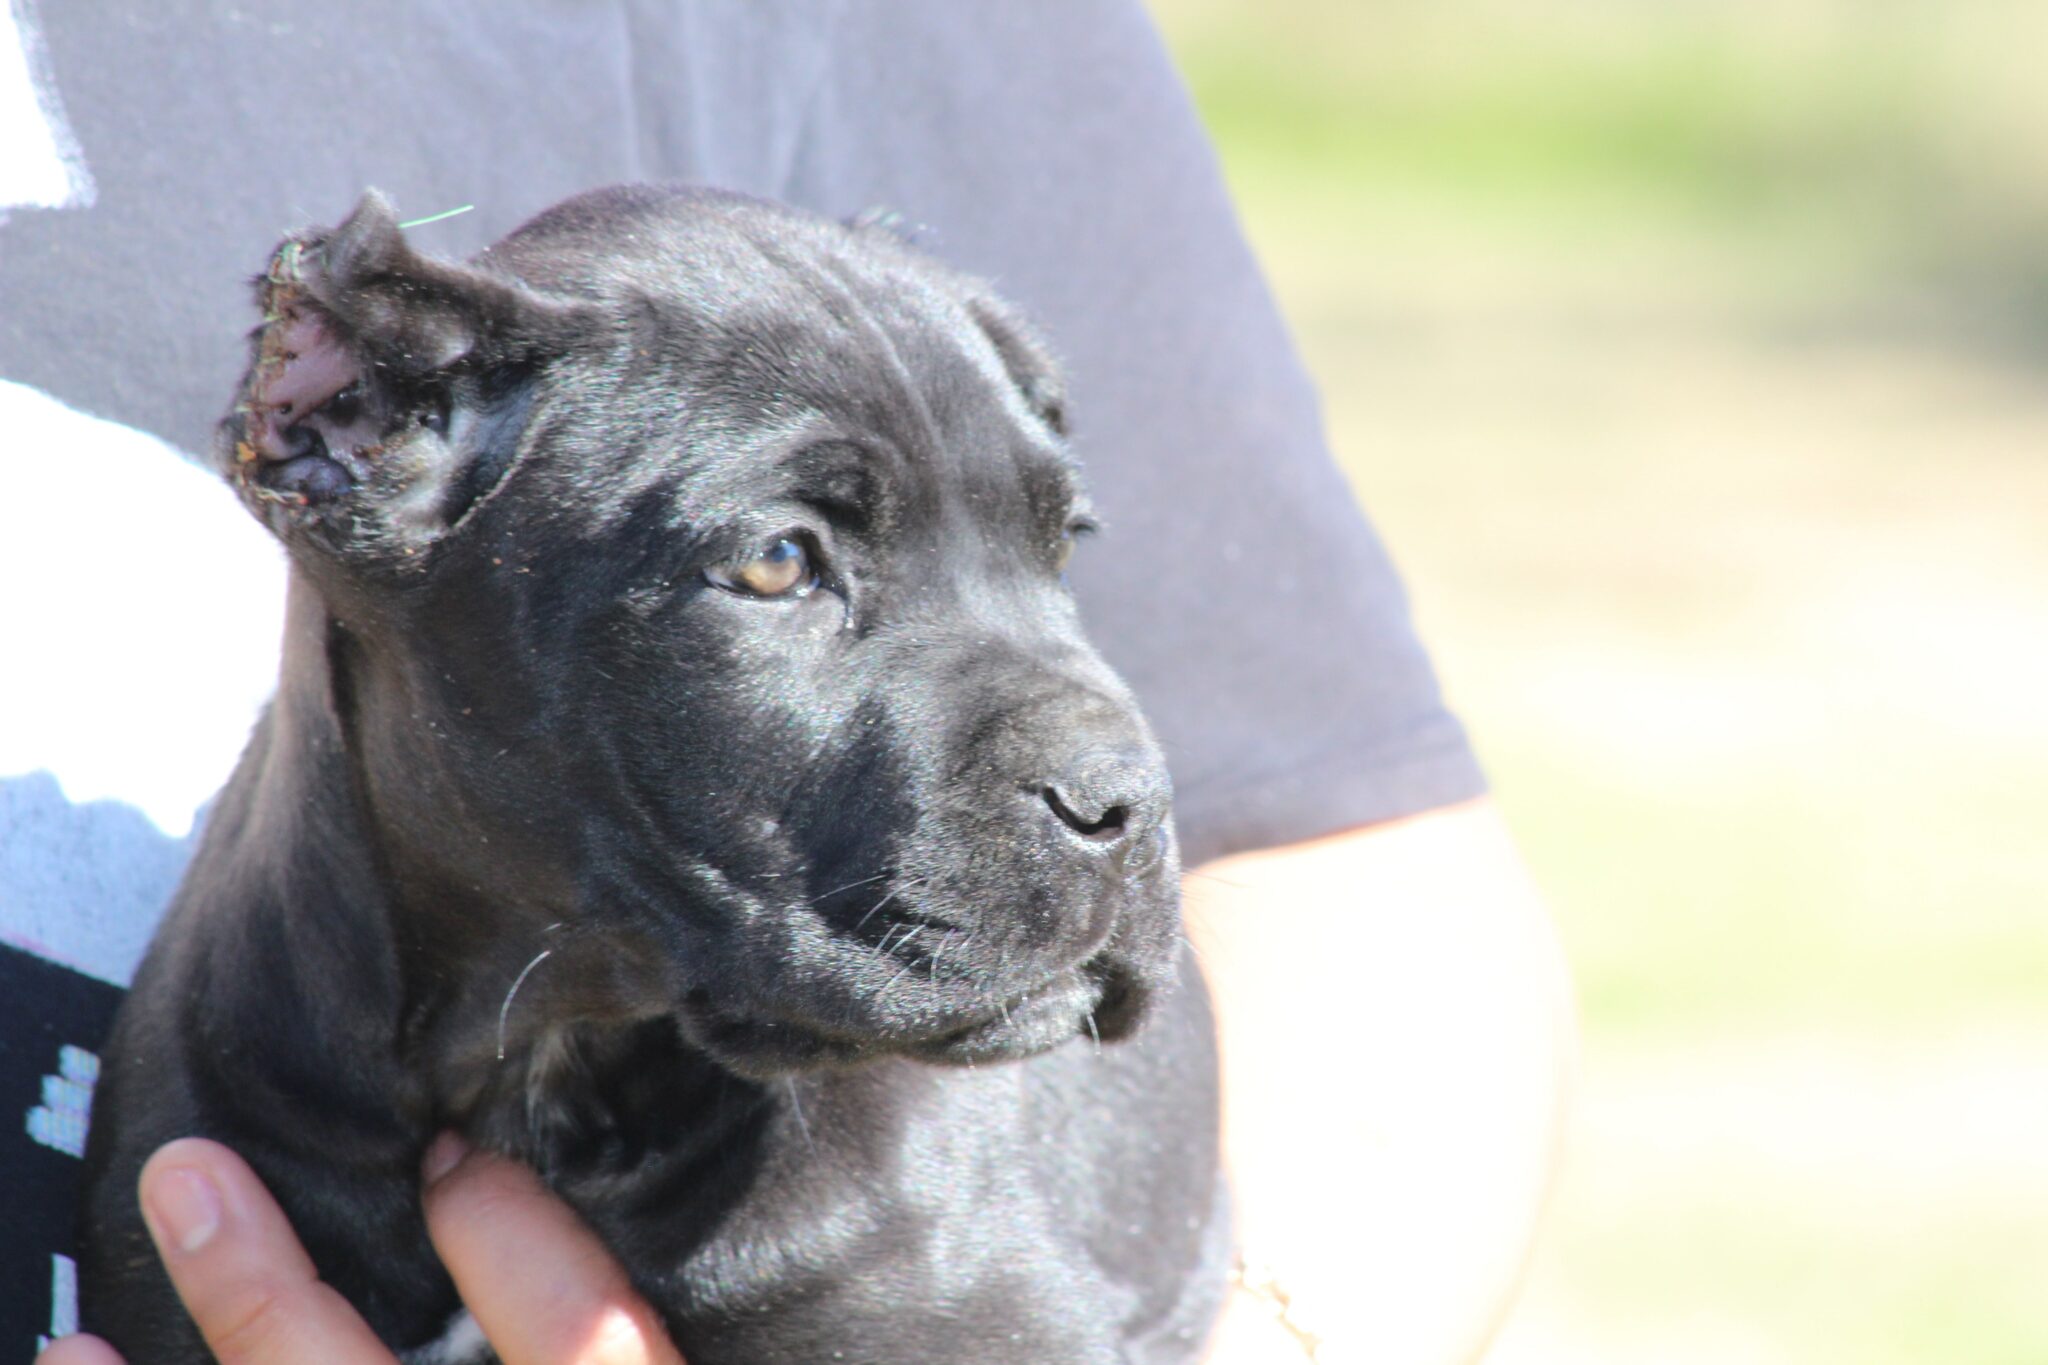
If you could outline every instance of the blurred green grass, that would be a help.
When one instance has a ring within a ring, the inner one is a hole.
[[[2006,0],[1688,0],[1442,0],[1431,7],[1384,0],[1157,0],[1156,11],[1215,137],[1248,229],[1323,388],[1333,446],[1406,572],[1427,639],[1554,909],[1582,990],[1587,1062],[1575,1157],[1528,1297],[1495,1361],[2048,1361],[2048,604],[2048,82],[2048,9]]]
[[[1233,151],[1280,175],[1337,176],[1485,206],[1596,208],[1603,215],[1627,207],[1749,218],[1762,209],[1799,216],[1821,202],[1895,197],[1902,141],[1908,145],[1916,126],[1897,100],[1904,53],[1880,49],[1814,72],[1771,72],[1719,33],[1656,31],[1653,41],[1616,53],[1546,43],[1534,57],[1519,41],[1477,46],[1459,61],[1351,66],[1341,59],[1351,50],[1326,46],[1195,46],[1186,56],[1200,79],[1202,108],[1229,136]]]
[[[1701,0],[1675,5],[1622,0],[1457,0],[1427,7],[1390,0],[1288,0],[1258,8],[1228,0],[1160,0],[1158,10],[1243,193],[1256,202],[1401,204],[1454,214],[1464,224],[1589,234],[1594,244],[1662,228],[1713,254],[1746,257],[1739,289],[1770,280],[1814,289],[1850,276],[1865,307],[1907,308],[1984,339],[2048,346],[2048,145],[2036,136],[2048,103],[2039,96],[2036,56],[2048,42],[2048,13],[2024,0],[1899,0],[1876,7],[1839,0]]]

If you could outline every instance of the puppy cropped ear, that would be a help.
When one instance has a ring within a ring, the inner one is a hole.
[[[1062,372],[1050,349],[1030,325],[992,298],[979,294],[967,299],[968,310],[995,348],[1011,378],[1028,405],[1057,435],[1068,435],[1065,385]]]
[[[215,458],[247,504],[282,538],[300,531],[338,551],[410,555],[448,530],[508,469],[522,423],[501,420],[522,399],[523,375],[570,343],[575,306],[537,296],[513,279],[420,256],[408,245],[387,200],[371,190],[342,225],[284,239],[255,283],[262,322],[252,334],[252,359],[233,408],[218,430]]]

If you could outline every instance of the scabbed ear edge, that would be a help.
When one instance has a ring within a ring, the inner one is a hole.
[[[464,480],[464,454],[448,438],[450,397],[471,368],[531,360],[537,352],[566,344],[573,312],[495,273],[421,256],[407,242],[388,198],[370,189],[337,227],[296,233],[280,242],[254,283],[261,320],[250,336],[251,362],[215,441],[216,463],[253,511],[282,538],[296,529],[317,530],[332,549],[404,542],[407,555],[448,528],[421,514],[439,488]],[[449,526],[475,497],[452,499]]]

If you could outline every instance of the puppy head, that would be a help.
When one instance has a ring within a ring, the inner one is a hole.
[[[1178,932],[1169,785],[1158,749],[1126,690],[1084,638],[1062,571],[1091,514],[1066,443],[1059,378],[1043,346],[985,287],[921,257],[890,236],[730,196],[630,188],[569,200],[462,267],[422,259],[373,196],[341,227],[285,242],[263,278],[252,366],[216,449],[242,497],[285,542],[330,619],[309,667],[321,670],[401,904],[400,940],[437,965],[414,1007],[473,993],[494,1003],[540,947],[576,943],[575,963],[537,972],[515,1018],[522,1032],[599,1015],[673,1014],[687,1037],[727,1067],[756,1076],[895,1053],[954,1063],[1028,1054],[1085,1032],[1121,1037],[1171,976]]]

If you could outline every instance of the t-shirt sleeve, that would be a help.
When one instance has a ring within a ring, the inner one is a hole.
[[[989,279],[1040,323],[1069,369],[1072,423],[1106,533],[1076,554],[1072,576],[1094,638],[1139,694],[1169,756],[1187,861],[1291,841],[1432,808],[1477,794],[1484,784],[1458,721],[1445,709],[1394,570],[1326,450],[1318,400],[1241,233],[1208,141],[1157,37],[1136,5],[1058,4],[961,5],[926,0],[846,7],[794,153],[784,197],[833,213],[894,210],[934,252]]]

